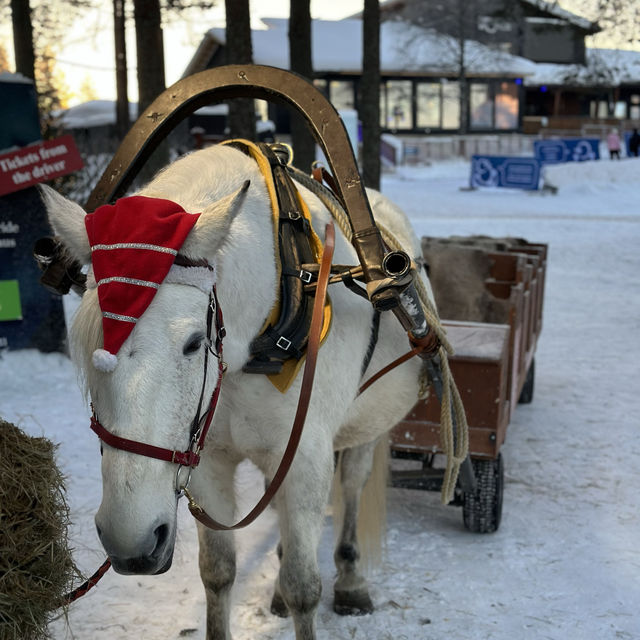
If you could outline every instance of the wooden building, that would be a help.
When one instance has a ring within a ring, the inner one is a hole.
[[[600,31],[599,25],[543,0],[391,0],[381,3],[381,130],[402,135],[523,132],[536,133],[545,126],[555,130],[583,129],[586,124],[621,125],[623,129],[640,124],[640,52],[586,48],[585,38]],[[312,21],[312,35],[314,82],[338,109],[358,109],[358,85],[362,67],[362,24],[359,16],[339,21]],[[288,21],[284,19],[264,19],[266,29],[252,31],[254,62],[289,69]],[[185,71],[185,75],[226,63],[224,29],[210,29]],[[272,106],[268,115],[282,134],[288,131],[288,112],[284,108]]]
[[[491,47],[538,62],[549,62],[565,64],[584,64],[586,59],[585,37],[599,32],[601,28],[597,24],[563,9],[555,2],[547,2],[542,0],[428,0],[389,0],[381,4],[381,20],[402,20],[458,38],[471,39]]]
[[[381,126],[383,131],[406,134],[459,132],[461,122],[460,105],[468,105],[470,130],[474,132],[513,132],[521,128],[523,77],[535,73],[535,63],[471,40],[460,41],[453,37],[398,20],[384,22],[381,26]],[[313,21],[312,28],[314,82],[338,109],[358,109],[358,84],[362,67],[362,23],[358,18],[338,21]],[[264,19],[267,29],[252,31],[254,63],[290,68],[286,19]],[[212,29],[207,33],[187,68],[184,75],[226,63],[224,29]],[[281,108],[272,108],[269,115],[281,133],[288,128],[287,113]],[[464,47],[464,78],[460,73],[460,46]],[[461,91],[467,91],[466,100],[461,100]]]

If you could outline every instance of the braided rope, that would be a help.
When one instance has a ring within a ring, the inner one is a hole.
[[[435,332],[441,345],[438,351],[441,365],[443,385],[443,396],[441,402],[440,429],[441,446],[446,458],[446,464],[441,493],[442,504],[448,504],[453,498],[460,467],[468,454],[469,441],[467,420],[462,400],[449,366],[448,356],[453,355],[454,350],[447,337],[434,304],[429,295],[423,280],[416,275],[414,282],[429,328]],[[341,204],[330,191],[317,181],[305,173],[291,166],[295,178],[318,197],[328,209],[346,239],[351,243],[352,233],[349,218]],[[386,245],[394,251],[404,250],[397,238],[382,224],[376,221],[377,226]],[[423,373],[420,380],[419,398],[425,398],[428,394]],[[456,428],[454,428],[454,415]]]

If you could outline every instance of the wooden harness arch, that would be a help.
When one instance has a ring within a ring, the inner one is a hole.
[[[304,78],[294,73],[273,67],[258,65],[229,65],[203,71],[178,81],[157,97],[132,127],[88,199],[85,209],[89,212],[124,195],[145,162],[176,125],[202,106],[232,98],[252,98],[288,104],[304,116],[315,139],[323,151],[335,180],[336,193],[349,217],[353,233],[353,244],[358,256],[373,306],[380,311],[393,309],[407,331],[412,331],[417,339],[421,337],[418,324],[406,312],[400,300],[400,292],[413,287],[406,277],[408,257],[400,252],[389,252],[385,247],[371,210],[345,128],[340,117],[330,102]]]

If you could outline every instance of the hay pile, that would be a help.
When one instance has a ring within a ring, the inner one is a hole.
[[[73,579],[79,575],[67,545],[67,533],[69,514],[65,499],[63,478],[54,461],[55,445],[45,438],[32,438],[13,425],[0,418],[0,640],[39,640],[47,637],[47,624],[56,613],[61,597],[71,589]]]

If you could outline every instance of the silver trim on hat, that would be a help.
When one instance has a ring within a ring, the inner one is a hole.
[[[102,313],[103,317],[114,320],[133,323],[137,323],[138,319],[134,317],[130,316],[122,315],[110,312],[104,311]]]
[[[114,243],[112,244],[96,244],[91,247],[91,251],[102,250],[133,249],[141,249],[154,251],[162,253],[166,253],[175,256],[179,253],[177,250],[158,245],[143,243]]]
[[[104,278],[97,282],[97,287],[103,284],[107,284],[112,282],[116,282],[147,287],[158,289],[160,285],[157,283],[150,281],[126,277],[115,276]]]

